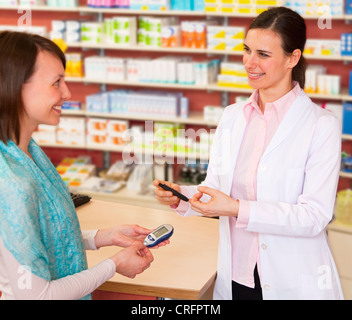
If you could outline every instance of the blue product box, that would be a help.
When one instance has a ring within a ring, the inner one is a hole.
[[[352,0],[346,0],[346,10],[345,8],[346,14],[352,14]]]
[[[352,96],[352,71],[350,71],[349,86],[349,95]]]
[[[341,55],[352,55],[352,33],[344,33],[342,34],[341,35]]]
[[[343,106],[343,115],[342,132],[344,134],[352,134],[352,102],[345,102]]]

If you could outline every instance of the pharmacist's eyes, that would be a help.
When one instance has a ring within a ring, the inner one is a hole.
[[[262,52],[259,52],[259,56],[264,58],[269,57],[269,55]]]
[[[246,53],[250,53],[250,49],[245,45],[244,46],[244,50]]]

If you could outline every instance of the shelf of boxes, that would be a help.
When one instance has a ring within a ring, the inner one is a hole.
[[[56,148],[86,149],[88,150],[105,151],[110,152],[125,153],[129,154],[132,153],[136,154],[137,152],[142,154],[147,155],[158,157],[169,158],[173,158],[184,159],[185,161],[192,160],[200,160],[206,163],[210,158],[206,155],[201,155],[197,152],[191,152],[187,153],[183,152],[164,152],[152,150],[148,150],[140,148],[134,148],[136,147],[126,145],[113,147],[115,146],[97,145],[88,144],[82,145],[77,145],[57,143],[49,143],[37,142],[41,147]]]
[[[83,110],[63,110],[62,113],[63,116],[73,116],[94,117],[110,119],[132,120],[141,121],[169,122],[175,123],[192,125],[209,126],[217,126],[218,123],[214,121],[208,121],[204,120],[203,112],[191,112],[188,118],[178,117],[173,117],[172,119],[165,117],[153,115],[154,116],[148,116],[144,115],[142,116],[126,114],[97,112],[91,112]]]
[[[20,8],[28,8],[34,11],[53,11],[74,12],[85,13],[100,14],[98,13],[107,14],[115,14],[122,15],[120,14],[131,15],[146,15],[144,14],[159,16],[189,16],[212,17],[223,17],[246,18],[253,18],[257,16],[257,13],[237,13],[217,12],[177,10],[136,10],[130,9],[108,8],[91,8],[86,6],[72,7],[62,7],[60,6],[54,7],[42,5],[34,6],[4,5],[0,5],[0,10],[17,10]],[[348,14],[340,14],[338,15],[333,15],[330,17],[334,20],[345,20],[347,21],[352,20],[352,15]],[[315,20],[321,18],[323,15],[301,15],[306,19],[311,19]]]
[[[220,86],[216,84],[204,85],[188,85],[176,84],[139,82],[121,81],[117,81],[101,79],[96,79],[73,77],[66,77],[66,82],[77,82],[90,83],[103,84],[125,86],[145,87],[154,88],[158,88],[188,90],[199,90],[216,91],[227,92],[240,93],[251,94],[253,90],[249,89],[240,88],[225,86]],[[340,100],[347,101],[352,101],[352,96],[348,95],[347,89],[342,89],[343,94],[329,95],[325,94],[311,93],[307,94],[312,98],[317,99]]]
[[[114,45],[105,43],[99,44],[88,44],[80,42],[76,43],[71,43],[67,46],[71,48],[94,49],[131,51],[135,51],[156,52],[163,52],[193,54],[202,54],[227,55],[242,56],[244,52],[240,51],[220,50],[188,48],[180,47],[157,47],[137,45]],[[308,55],[306,53],[305,58],[313,60],[336,61],[341,61],[352,62],[352,56],[332,55]]]

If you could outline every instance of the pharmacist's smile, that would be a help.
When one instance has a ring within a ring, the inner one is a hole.
[[[250,80],[258,80],[262,78],[265,74],[266,73],[256,73],[247,71],[247,75]]]

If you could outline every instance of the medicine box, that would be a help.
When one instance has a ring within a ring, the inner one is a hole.
[[[346,0],[345,8],[346,14],[352,14],[352,0]]]
[[[350,102],[345,102],[343,106],[343,114],[342,133],[344,134],[352,134],[352,103]]]
[[[341,55],[352,55],[352,33],[344,33],[342,34],[341,35]]]

